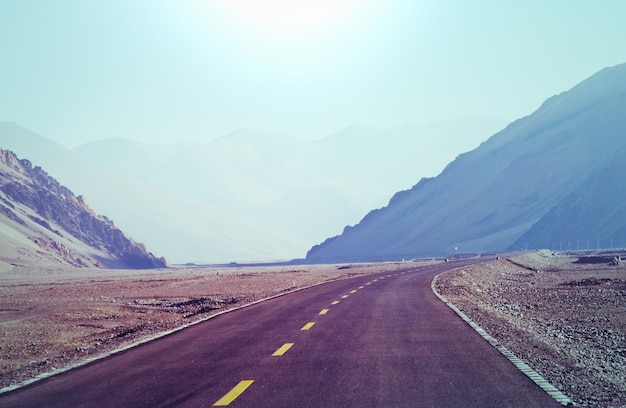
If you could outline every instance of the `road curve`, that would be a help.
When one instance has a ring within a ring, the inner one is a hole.
[[[327,283],[235,311],[79,368],[49,378],[0,396],[0,407],[207,407],[212,406],[259,407],[561,407],[557,403],[475,332],[431,292],[430,283],[435,275],[459,264],[447,263],[429,266],[413,267],[401,272],[382,273]]]

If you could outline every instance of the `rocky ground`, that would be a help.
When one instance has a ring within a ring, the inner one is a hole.
[[[15,385],[44,373],[55,371],[136,343],[167,331],[202,320],[218,312],[250,303],[256,300],[326,281],[386,270],[406,268],[407,264],[382,264],[334,265],[271,267],[187,268],[157,270],[114,270],[71,268],[34,268],[20,267],[0,269],[0,389]]]
[[[437,290],[489,333],[574,401],[576,405],[592,407],[626,407],[626,266],[618,264],[578,264],[575,257],[560,256],[547,252],[533,252],[476,266],[464,268],[440,275],[435,282]]]

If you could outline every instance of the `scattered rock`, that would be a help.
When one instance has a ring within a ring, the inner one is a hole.
[[[626,407],[626,293],[626,281],[622,279],[624,271],[616,265],[610,267],[605,263],[575,263],[576,258],[571,259],[550,254],[528,253],[509,260],[500,260],[443,274],[437,279],[437,290],[500,342],[573,400],[578,406],[595,407]],[[482,291],[465,289],[477,287]]]

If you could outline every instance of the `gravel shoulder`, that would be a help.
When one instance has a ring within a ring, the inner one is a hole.
[[[492,336],[580,406],[597,407],[626,407],[626,266],[620,265],[575,263],[579,259],[571,256],[560,256],[547,251],[539,251],[496,260],[488,263],[462,268],[440,275],[436,281],[436,289],[440,293]]]
[[[51,373],[141,342],[160,334],[206,319],[212,315],[265,298],[327,281],[407,267],[409,263],[379,263],[375,264],[330,265],[298,265],[274,267],[173,268],[157,270],[113,270],[101,269],[12,267],[0,270],[0,392],[46,373]]]

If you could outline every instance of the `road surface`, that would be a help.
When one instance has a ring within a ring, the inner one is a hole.
[[[208,407],[212,406],[261,407],[561,407],[431,293],[430,282],[435,275],[458,264],[446,263],[432,266],[414,267],[400,272],[375,274],[323,284],[222,315],[162,338],[0,396],[0,407]]]

